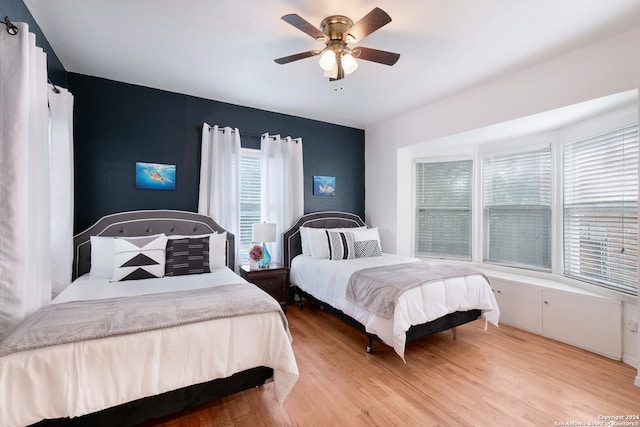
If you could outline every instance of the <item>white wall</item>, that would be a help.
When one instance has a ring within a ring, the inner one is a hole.
[[[490,83],[366,128],[365,133],[365,219],[368,224],[379,227],[383,251],[411,255],[412,206],[411,183],[412,160],[419,154],[426,155],[448,151],[460,141],[474,137],[481,139],[488,136],[503,123],[611,95],[640,88],[640,56],[635,53],[640,45],[640,27],[633,30]],[[626,353],[636,360],[640,334],[631,334],[624,326]],[[636,304],[625,304],[624,315],[625,322],[638,316]],[[634,382],[640,387],[640,373]],[[639,364],[634,359],[631,364]]]
[[[365,214],[367,223],[379,228],[384,251],[405,253],[410,246],[411,198],[406,198],[406,182],[398,182],[408,176],[410,181],[412,152],[419,146],[419,150],[428,150],[431,143],[435,149],[439,139],[617,93],[640,88],[640,55],[635,54],[640,44],[640,28],[631,31],[491,83],[366,128],[365,133]]]

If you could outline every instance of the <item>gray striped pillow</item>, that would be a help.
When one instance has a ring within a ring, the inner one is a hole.
[[[354,242],[354,235],[350,232],[337,232],[326,230],[329,246],[329,260],[355,259]]]

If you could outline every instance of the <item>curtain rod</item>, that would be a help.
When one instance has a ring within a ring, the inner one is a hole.
[[[235,133],[235,128],[232,128],[228,126],[224,127],[222,126],[218,126],[218,130],[222,131],[224,133],[227,128],[231,130],[231,133]],[[248,136],[257,138],[261,138],[263,136],[260,134],[255,134],[242,132],[243,137],[244,136]],[[214,126],[208,125],[209,126],[209,130],[212,130]]]
[[[16,25],[12,23],[8,17],[9,16],[5,16],[3,21],[0,21],[0,23],[5,25],[7,33],[11,35],[17,35],[19,30],[18,29]],[[61,92],[60,91],[56,86],[54,83],[52,83],[50,79],[47,79],[48,83],[51,84],[53,92],[57,94]]]
[[[60,91],[53,82],[52,83],[50,79],[47,79],[48,83],[52,86],[52,91],[57,94],[61,93],[60,92]]]
[[[18,32],[18,28],[9,20],[8,16],[4,16],[4,21],[0,21],[0,23],[4,24],[7,28],[6,29],[7,33],[11,35],[16,35]]]
[[[242,132],[241,134],[242,136],[246,136],[258,138],[263,138],[261,137],[269,132],[267,132],[260,134],[248,133]],[[228,126],[224,127],[218,126],[218,129],[224,133],[225,129],[230,128],[232,133],[235,133],[235,129]],[[209,130],[213,130],[213,126],[209,125]],[[268,136],[273,139],[275,139],[275,136]],[[296,138],[291,138],[294,139],[299,139],[300,137]]]

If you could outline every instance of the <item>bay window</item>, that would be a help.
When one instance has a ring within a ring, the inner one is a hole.
[[[484,261],[506,265],[551,270],[551,148],[547,147],[536,151],[488,157],[484,161],[483,187],[484,199]]]
[[[564,190],[563,194],[564,252],[564,275],[627,293],[637,294],[638,179],[638,125],[629,126],[620,126],[587,138],[564,143]]]
[[[465,259],[471,260],[472,200],[472,187],[473,165],[471,160],[422,163],[416,163],[416,222],[415,253],[419,256],[442,257]]]

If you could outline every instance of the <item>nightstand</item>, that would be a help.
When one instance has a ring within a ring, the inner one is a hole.
[[[248,264],[240,266],[240,276],[246,280],[254,284],[275,298],[281,304],[283,311],[286,312],[287,298],[287,281],[288,269],[284,266],[273,261],[267,269],[261,269],[251,270]]]

